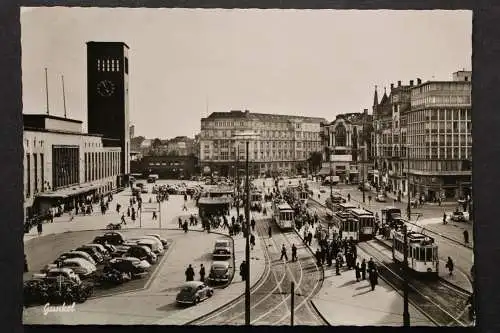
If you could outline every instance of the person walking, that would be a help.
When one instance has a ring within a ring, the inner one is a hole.
[[[369,275],[369,277],[371,289],[373,292],[377,283],[378,278],[378,274],[376,268],[370,270]]]
[[[366,261],[367,260],[363,259],[361,265],[360,270],[361,268],[361,276],[362,280],[365,280],[366,278],[366,267],[367,269]]]
[[[315,257],[317,262],[317,266],[320,267],[322,266],[321,261],[321,253],[319,249],[317,249],[315,253]]]
[[[125,217],[124,214],[122,214],[121,219],[121,223],[125,225],[126,225]]]
[[[246,279],[247,271],[246,266],[246,262],[244,259],[240,265],[240,275],[242,279],[242,281],[245,281]]]
[[[183,225],[183,229],[186,234],[188,231],[188,225],[187,221],[184,221]]]
[[[183,226],[182,220],[180,216],[178,219],[178,224],[180,230]]]
[[[127,209],[127,216],[130,217],[131,213],[130,208],[129,206]]]
[[[447,224],[447,217],[446,213],[443,213],[443,224]]]
[[[251,234],[250,237],[250,241],[251,249],[252,251],[255,245],[255,238],[254,234]]]
[[[352,201],[351,200],[351,196],[349,192],[347,195],[348,202]]]
[[[357,262],[355,268],[355,272],[356,282],[359,282],[361,277],[361,268],[359,262]]]
[[[205,278],[205,268],[203,264],[201,264],[199,273],[200,275],[200,281],[203,282],[204,282]]]
[[[464,238],[464,243],[467,244],[469,243],[469,234],[467,230],[464,230],[463,234]]]
[[[295,245],[296,244],[292,244],[292,251],[291,249],[292,255],[292,262],[296,261],[297,259],[297,249]]]
[[[24,254],[24,271],[25,273],[29,271],[28,266],[28,264],[26,254]]]
[[[281,255],[280,260],[284,259],[283,258],[284,256],[287,262],[288,260],[288,258],[285,245],[283,243],[281,251]]]
[[[451,276],[453,272],[454,266],[453,259],[452,261],[451,257],[448,257],[447,263],[446,263],[445,267],[448,268],[449,272],[450,277]]]
[[[43,226],[41,221],[39,220],[37,224],[37,228],[38,236],[40,236],[42,234],[43,230]]]
[[[195,277],[194,269],[193,269],[191,264],[189,264],[189,265],[185,272],[186,277],[186,281],[194,281],[194,275]]]
[[[252,233],[253,232],[255,232],[255,221],[252,217],[251,222]]]
[[[375,264],[373,260],[373,258],[370,258],[369,262],[368,260],[368,266],[367,264],[368,270],[369,274],[371,270],[372,271],[375,267]]]
[[[272,230],[270,225],[268,228],[268,237],[271,238],[272,238]]]

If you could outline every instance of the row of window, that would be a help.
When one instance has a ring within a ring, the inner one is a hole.
[[[97,71],[100,72],[119,72],[120,70],[120,61],[116,59],[97,59]]]
[[[84,165],[85,171],[85,182],[88,182],[117,175],[120,173],[120,152],[86,152],[84,157],[85,161]]]
[[[302,152],[296,152],[295,157],[292,153],[288,152],[279,153],[273,152],[272,153],[268,152],[265,155],[262,151],[260,155],[255,151],[253,155],[253,160],[261,160],[265,161],[265,160],[286,159],[307,159],[313,151],[304,151]],[[219,154],[215,154],[211,156],[209,154],[205,154],[202,158],[204,160],[211,160],[218,161],[216,160],[227,161],[232,161],[236,160],[235,154],[229,154],[229,152],[222,152]],[[239,157],[239,161],[243,161],[246,159],[246,155],[240,153]],[[252,158],[252,155],[249,156]]]
[[[411,97],[417,96],[420,94],[432,91],[471,91],[471,84],[465,82],[469,81],[467,79],[462,82],[440,82],[430,83],[417,88],[413,88],[411,91]]]
[[[256,130],[255,132],[259,137],[269,139],[269,138],[296,139],[300,139],[319,140],[320,136],[319,132],[303,131],[294,132],[292,131],[282,131]],[[211,138],[215,137],[222,138],[231,138],[237,134],[235,130],[218,130],[220,131],[212,130],[204,130],[201,134],[201,138]]]
[[[25,184],[26,182],[25,191],[25,195],[27,199],[31,196],[32,188],[34,189],[34,193],[43,192],[49,189],[49,184],[45,182],[45,175],[44,154],[42,153],[38,154],[34,153],[33,154],[28,153],[26,154],[25,171]],[[32,170],[33,172],[33,188],[32,185]]]
[[[433,171],[444,171],[448,172],[467,171],[471,171],[471,166],[468,161],[460,160],[426,160],[414,161],[410,160],[410,170]],[[428,157],[431,158],[436,158],[434,157]]]
[[[411,104],[412,107],[427,106],[441,105],[445,106],[450,105],[471,105],[471,95],[464,95],[462,96],[430,96],[412,99]]]
[[[431,120],[467,120],[471,121],[471,109],[467,108],[463,108],[461,109],[439,109],[421,110],[409,113],[407,116],[408,118],[408,123],[410,124],[418,122],[427,122]]]
[[[177,162],[149,162],[149,166],[177,166],[182,165],[182,163],[175,161]]]

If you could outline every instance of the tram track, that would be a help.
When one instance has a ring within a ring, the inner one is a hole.
[[[441,278],[433,281],[422,281],[414,278],[409,281],[409,302],[418,309],[430,320],[438,326],[455,326],[462,327],[471,325],[467,312],[467,301],[471,293]],[[392,262],[392,252],[387,244],[375,239],[371,241],[358,243],[357,246],[361,251],[374,258],[378,263],[380,277],[395,289],[398,293],[402,295],[404,278],[401,265]],[[329,225],[325,218],[326,207],[312,199],[308,208],[314,210],[318,213],[319,221],[323,226]],[[383,245],[383,249],[374,246],[373,242]]]
[[[286,254],[290,255],[291,244],[296,244],[298,253],[303,252],[303,243],[294,231],[282,233],[278,230],[277,226],[268,219],[257,220],[256,227],[257,234],[264,247],[264,254],[266,262],[266,267],[263,278],[251,289],[251,325],[289,325],[291,312],[290,307],[290,287],[291,281],[295,281],[295,301],[294,322],[298,325],[326,325],[324,321],[312,306],[310,300],[319,291],[323,279],[323,275],[316,265],[313,256],[309,253],[300,255],[297,262],[286,262],[279,260],[282,244],[288,245]],[[245,312],[244,294],[232,302],[210,314],[197,319],[189,324],[196,325],[244,325]],[[270,225],[273,230],[273,236],[268,239],[267,232]],[[315,270],[311,271],[314,265]]]
[[[466,304],[470,293],[460,289],[439,279],[432,281],[421,281],[417,279],[409,277],[408,288],[409,286],[409,302],[418,309],[430,320],[438,326],[456,326],[461,327],[471,325],[467,317]],[[380,248],[373,245],[372,241],[367,242],[358,243],[358,248],[373,258],[377,263],[380,277],[395,289],[398,293],[402,294],[404,281],[402,268],[399,264],[387,261],[391,260],[389,254]]]

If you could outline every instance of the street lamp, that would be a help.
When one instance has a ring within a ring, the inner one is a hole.
[[[248,131],[240,133],[234,135],[235,140],[240,139],[246,141],[246,182],[245,186],[246,194],[245,210],[246,226],[246,234],[245,259],[246,263],[245,290],[245,325],[250,325],[250,245],[249,241],[250,237],[250,197],[249,174],[249,146],[250,140],[255,139],[259,135],[252,131]]]
[[[329,165],[330,173],[329,171],[330,179],[329,183],[330,187],[330,199],[333,200],[333,173],[332,162],[331,153],[333,150],[330,146],[328,150],[329,154],[328,156],[329,160]]]
[[[406,179],[407,191],[407,217],[409,221],[411,218],[411,205],[409,179],[409,173],[410,167],[409,160],[410,162],[409,155],[409,145],[406,146],[407,167]]]
[[[402,230],[404,234],[404,247],[403,252],[404,256],[403,269],[404,280],[403,291],[404,295],[403,314],[403,323],[404,327],[410,327],[409,302],[408,298],[409,296],[408,273],[408,247],[407,230],[407,226],[404,224]]]

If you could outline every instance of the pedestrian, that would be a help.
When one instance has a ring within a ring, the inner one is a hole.
[[[268,228],[268,234],[269,238],[272,238],[272,230],[270,225]]]
[[[117,202],[116,209],[117,213],[121,212],[120,211],[121,205],[118,203]]]
[[[156,211],[153,211],[152,214],[152,220],[156,220],[157,218],[157,216]]]
[[[253,233],[255,230],[255,221],[252,217],[251,222],[251,226]]]
[[[341,275],[340,271],[341,263],[340,251],[336,259],[335,263],[336,275]]]
[[[465,245],[466,244],[470,243],[469,242],[469,234],[467,230],[464,230],[463,234],[464,238]]]
[[[182,208],[183,211],[187,211],[187,207],[185,201],[184,204]]]
[[[321,254],[320,249],[317,249],[315,255],[317,263],[317,266],[320,267],[322,266],[321,259]]]
[[[368,266],[367,264],[368,270],[368,272],[372,271],[375,267],[375,262],[374,264],[373,258],[370,258],[369,262],[368,260]]]
[[[368,197],[369,204],[371,204],[372,197],[370,194]]]
[[[244,259],[240,265],[240,275],[242,279],[242,281],[245,281],[246,279],[247,271],[246,266],[246,262]]]
[[[362,280],[365,280],[366,278],[366,261],[367,260],[363,259],[361,265],[361,274]]]
[[[376,283],[377,285],[378,274],[376,269],[375,268],[369,271],[369,277],[371,289],[373,292],[375,288]]]
[[[183,226],[181,217],[178,218],[178,224],[180,230]]]
[[[445,212],[443,215],[443,224],[447,224],[447,216]]]
[[[185,272],[186,277],[186,281],[192,281],[194,280],[194,276],[195,274],[191,264],[189,264],[189,265]]]
[[[285,246],[283,243],[281,251],[281,255],[280,260],[284,259],[282,258],[285,257],[285,260],[288,261],[288,258]]]
[[[127,217],[130,217],[131,213],[130,208],[129,206],[127,209]]]
[[[122,214],[121,219],[121,223],[126,225],[125,217],[124,214]]]
[[[355,268],[355,272],[356,282],[359,282],[361,277],[361,268],[359,262],[357,262]]]
[[[255,238],[254,234],[251,234],[250,237],[251,250],[253,250],[254,246],[255,246]]]
[[[296,244],[292,244],[292,262],[296,261],[297,259],[297,249],[295,245]]]
[[[308,245],[311,246],[312,242],[313,235],[311,231],[309,231],[308,236]]]
[[[186,234],[188,231],[188,225],[187,221],[184,221],[183,225],[183,229]]]
[[[351,200],[351,196],[350,193],[347,194],[348,202],[352,201]]]
[[[200,281],[203,282],[204,282],[205,278],[205,268],[203,264],[201,264],[199,273],[200,275]]]
[[[445,267],[448,268],[449,272],[450,277],[451,276],[453,272],[454,266],[453,259],[452,261],[451,257],[448,257],[447,263],[446,263]]]
[[[37,224],[37,229],[39,237],[42,234],[43,230],[42,222],[39,220]]]

